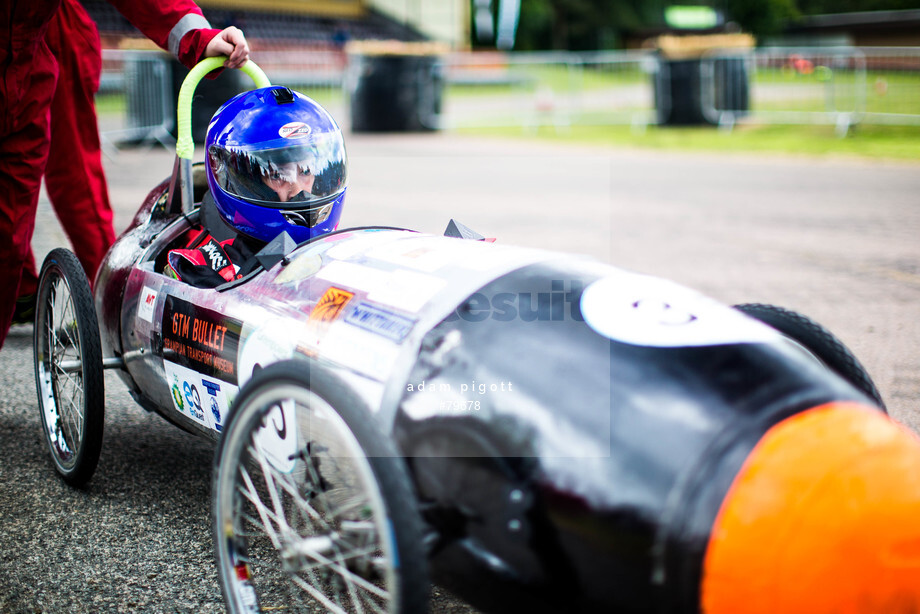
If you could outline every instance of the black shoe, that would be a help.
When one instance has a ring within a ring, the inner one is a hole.
[[[33,294],[17,298],[12,321],[12,325],[29,324],[34,324],[36,301],[36,295]]]

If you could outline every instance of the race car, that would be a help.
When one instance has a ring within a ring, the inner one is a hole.
[[[88,482],[97,466],[104,424],[103,369],[116,369],[137,403],[181,428],[214,441],[213,536],[221,590],[229,611],[427,612],[431,580],[488,612],[795,612],[916,611],[920,599],[920,440],[888,417],[877,389],[863,367],[837,337],[804,316],[769,304],[726,306],[667,280],[632,273],[586,257],[501,245],[451,220],[444,237],[389,227],[336,228],[346,187],[344,147],[335,122],[314,100],[270,83],[251,61],[244,68],[258,86],[223,105],[209,125],[204,165],[193,165],[189,122],[191,94],[202,76],[221,63],[212,57],[191,71],[180,93],[178,157],[172,176],[153,189],[98,271],[93,292],[73,253],[53,250],[42,265],[35,326],[35,373],[44,434],[57,472],[74,486]]]

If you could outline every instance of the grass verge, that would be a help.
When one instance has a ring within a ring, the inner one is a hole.
[[[860,125],[853,127],[845,137],[838,136],[833,126],[817,125],[739,125],[729,132],[715,127],[678,127],[650,126],[642,130],[618,126],[574,126],[562,128],[542,127],[532,130],[515,128],[463,129],[457,133],[497,136],[565,143],[666,150],[719,152],[726,153],[790,154],[824,157],[836,156],[913,161],[920,163],[920,126],[900,126]]]

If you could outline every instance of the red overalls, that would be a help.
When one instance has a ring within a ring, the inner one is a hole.
[[[16,297],[36,291],[35,266],[30,247],[42,176],[48,166],[47,189],[56,211],[85,269],[94,272],[114,237],[111,209],[102,172],[93,96],[97,88],[102,65],[97,31],[77,0],[24,0],[3,3],[0,9],[0,348],[10,325]],[[219,30],[207,28],[200,10],[192,0],[110,0],[129,20],[160,47],[171,49],[185,66],[194,66]],[[60,59],[60,89],[56,91],[59,69],[52,47]],[[54,149],[49,160],[49,144],[54,138]]]

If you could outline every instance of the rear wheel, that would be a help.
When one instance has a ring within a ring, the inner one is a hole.
[[[736,309],[774,328],[784,335],[801,345],[832,371],[838,374],[871,399],[881,408],[885,410],[885,405],[875,384],[867,371],[850,350],[835,335],[813,320],[797,312],[773,305],[756,303],[735,305]]]
[[[103,437],[104,415],[104,379],[99,328],[89,284],[83,269],[75,255],[66,249],[58,248],[49,253],[42,266],[37,294],[34,334],[34,369],[43,430],[57,472],[71,485],[82,486],[92,477],[99,459]]]
[[[328,377],[313,377],[305,361],[288,361],[261,370],[240,392],[220,441],[215,464],[213,498],[215,548],[219,579],[229,612],[271,611],[276,609],[310,612],[426,612],[429,588],[419,515],[403,460],[359,398]]]

